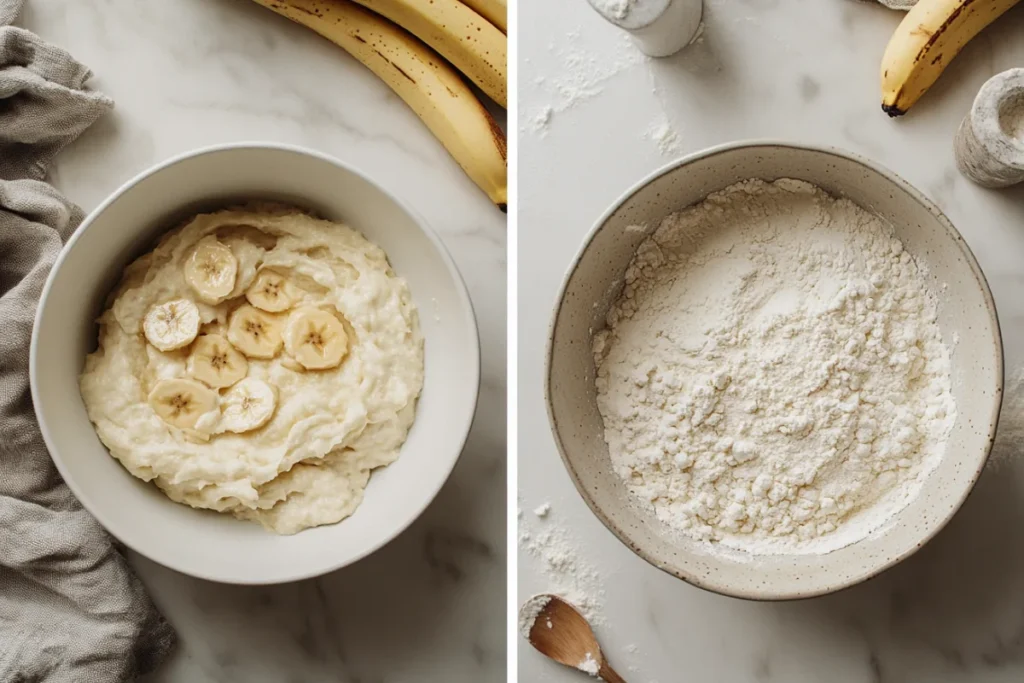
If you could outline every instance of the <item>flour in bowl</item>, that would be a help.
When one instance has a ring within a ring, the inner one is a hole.
[[[598,399],[613,465],[631,491],[665,523],[693,538],[756,553],[827,552],[861,539],[909,502],[942,455],[957,412],[951,391],[950,355],[936,322],[937,304],[924,273],[884,221],[847,200],[833,198],[812,185],[796,180],[749,180],[730,187],[667,219],[642,243],[627,270],[623,292],[608,313],[607,328],[594,336]]]

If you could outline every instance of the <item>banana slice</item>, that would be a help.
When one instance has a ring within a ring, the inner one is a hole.
[[[282,345],[281,327],[282,322],[279,316],[272,315],[250,305],[242,305],[232,314],[228,324],[227,337],[231,344],[248,357],[262,359],[270,359],[277,355]]]
[[[277,394],[275,388],[259,379],[247,378],[240,381],[225,393],[221,399],[222,411],[220,430],[242,433],[261,427],[271,419],[276,408]]]
[[[211,304],[219,303],[230,295],[234,288],[238,270],[238,261],[230,249],[211,235],[200,240],[187,260],[184,267],[184,275],[186,280],[202,301]]]
[[[229,387],[245,377],[248,371],[248,363],[244,355],[234,348],[223,336],[215,334],[207,334],[198,338],[187,361],[187,371],[190,376],[214,388],[222,388]]]
[[[264,268],[258,272],[253,282],[245,293],[246,299],[254,306],[267,312],[279,312],[287,310],[294,304],[294,295],[292,287],[285,276],[278,272]]]
[[[184,347],[191,343],[197,336],[201,323],[199,310],[195,304],[187,299],[177,299],[152,306],[147,312],[143,321],[143,329],[145,337],[150,344],[161,351],[168,351]]]
[[[204,415],[216,410],[218,405],[218,395],[213,390],[194,380],[176,378],[162,380],[157,383],[149,394],[148,401],[153,410],[162,420],[171,425],[183,429],[193,429]]]
[[[327,311],[316,309],[301,309],[291,314],[285,327],[284,342],[287,352],[306,369],[325,369],[337,366],[348,352],[348,336],[344,327],[338,319]]]

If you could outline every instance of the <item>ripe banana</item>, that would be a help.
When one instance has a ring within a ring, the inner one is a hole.
[[[218,407],[218,394],[197,381],[186,379],[165,379],[158,382],[149,394],[148,401],[153,410],[164,422],[182,429],[192,429],[197,427],[200,419],[216,411]]]
[[[217,304],[227,298],[233,290],[238,268],[238,261],[230,249],[211,235],[201,239],[195,246],[184,267],[184,278],[200,299],[209,304]]]
[[[284,311],[292,306],[296,297],[292,286],[284,275],[276,271],[265,268],[260,270],[245,293],[246,299],[254,306],[262,310],[275,313]]]
[[[487,19],[502,31],[507,34],[507,0],[460,0],[465,4]]]
[[[228,322],[227,337],[231,344],[249,358],[270,359],[276,356],[282,345],[281,327],[282,323],[280,318],[249,305],[243,305],[232,313]]]
[[[276,390],[270,385],[258,379],[247,378],[238,382],[221,397],[221,405],[222,409],[219,430],[242,433],[261,427],[271,419],[276,408],[277,398]]]
[[[187,362],[187,371],[190,376],[215,389],[229,387],[244,378],[248,371],[248,362],[244,355],[231,346],[227,339],[218,334],[205,334],[198,339],[192,349]]]
[[[507,38],[501,31],[468,6],[457,0],[354,0],[360,4],[406,29],[439,53],[503,108],[507,108]],[[324,3],[326,12],[330,12],[331,2]],[[310,4],[318,4],[310,0]]]
[[[147,311],[143,321],[143,331],[148,343],[161,351],[168,351],[184,347],[191,343],[197,336],[201,323],[199,310],[195,304],[187,299],[177,299],[153,306]]]
[[[283,334],[286,351],[305,368],[315,370],[331,368],[339,365],[348,350],[348,336],[342,323],[332,314],[323,310],[311,308],[297,310],[290,315]]]
[[[903,115],[931,86],[966,44],[992,22],[1021,0],[920,0],[903,19],[887,46],[882,62],[882,109],[892,117]]]
[[[347,0],[253,0],[259,4],[315,31],[344,49],[369,68],[400,96],[424,122],[476,184],[504,211],[507,205],[506,141],[503,132],[456,71],[420,41],[393,24]]]

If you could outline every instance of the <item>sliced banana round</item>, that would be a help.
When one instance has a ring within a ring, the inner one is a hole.
[[[229,320],[227,331],[227,338],[233,346],[248,357],[262,359],[270,359],[277,355],[282,345],[282,321],[280,317],[263,311],[250,305],[243,305],[234,311]]]
[[[335,316],[324,310],[312,308],[296,310],[289,317],[284,330],[284,342],[287,352],[306,369],[325,369],[338,366],[348,351],[348,335],[343,325]]]
[[[216,410],[218,406],[218,394],[196,380],[176,378],[160,380],[149,393],[148,401],[153,410],[164,422],[182,429],[193,429],[204,415]]]
[[[234,348],[225,337],[217,334],[206,334],[198,338],[192,349],[187,362],[187,371],[190,376],[214,388],[222,388],[229,387],[245,377],[248,371],[248,362],[243,354]]]
[[[230,249],[212,236],[206,236],[197,243],[184,265],[184,278],[202,301],[211,304],[219,303],[230,295],[234,288],[238,270],[238,261]]]
[[[259,271],[252,283],[245,292],[246,299],[254,306],[267,312],[281,312],[291,308],[295,301],[295,297],[293,288],[286,276],[277,271],[264,268]]]
[[[143,329],[147,341],[154,347],[162,351],[168,351],[184,347],[191,343],[197,336],[201,322],[199,310],[193,302],[187,299],[176,299],[160,304],[153,305],[144,316]]]
[[[273,415],[277,405],[277,393],[274,387],[264,381],[253,378],[247,378],[238,382],[221,397],[222,412],[220,426],[220,430],[241,433],[256,429],[267,423]]]

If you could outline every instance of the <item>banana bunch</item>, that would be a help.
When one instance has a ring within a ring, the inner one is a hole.
[[[254,0],[259,4],[311,29],[341,47],[374,72],[408,104],[466,172],[504,212],[507,205],[506,136],[460,75],[459,71],[502,107],[507,105],[507,40],[504,33],[506,0],[286,0]]]
[[[890,40],[883,57],[881,74],[883,111],[893,117],[905,114],[935,82],[945,69],[968,42],[999,17],[1021,0],[920,0],[909,11]]]

